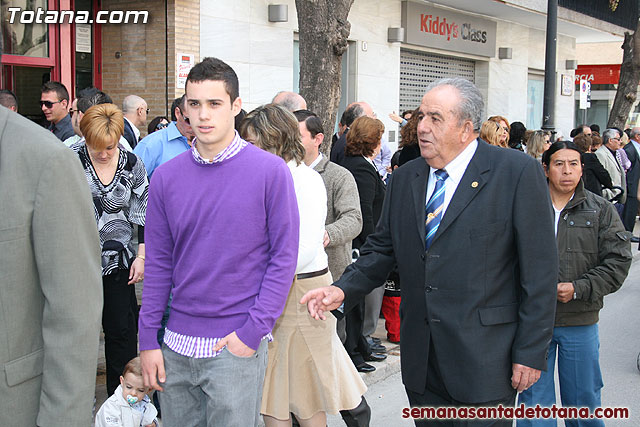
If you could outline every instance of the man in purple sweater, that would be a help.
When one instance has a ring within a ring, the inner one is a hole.
[[[299,218],[292,177],[284,161],[243,141],[234,130],[234,118],[241,108],[236,74],[226,63],[214,58],[206,58],[189,72],[186,85],[186,112],[196,136],[191,149],[157,168],[151,181],[145,231],[146,251],[145,284],[139,321],[140,353],[145,384],[159,390],[165,426],[257,426],[267,357],[267,340],[275,322],[282,312],[295,272],[298,244]],[[157,333],[173,282],[173,301],[162,348],[157,344]]]

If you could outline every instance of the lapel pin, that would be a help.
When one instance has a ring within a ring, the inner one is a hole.
[[[471,186],[473,187],[471,188],[475,188],[478,187],[478,183],[479,182],[475,181],[473,182],[472,182]]]

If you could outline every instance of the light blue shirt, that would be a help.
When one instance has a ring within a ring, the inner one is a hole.
[[[166,128],[157,131],[143,138],[135,147],[134,153],[141,158],[147,171],[148,177],[151,178],[153,172],[157,167],[184,152],[190,149],[188,142],[186,137],[182,135],[176,126],[175,122],[171,122]]]

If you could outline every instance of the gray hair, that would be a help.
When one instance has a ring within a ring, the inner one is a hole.
[[[306,102],[302,96],[296,93],[288,91],[279,91],[274,97],[272,101],[273,104],[279,105],[291,112],[306,109]]]
[[[484,101],[480,92],[476,86],[468,80],[460,77],[445,78],[434,81],[428,86],[426,92],[445,85],[451,86],[458,90],[461,100],[455,113],[459,120],[460,125],[466,120],[471,120],[474,127],[474,131],[479,132],[483,122]]]
[[[606,145],[611,138],[620,138],[620,133],[617,129],[609,128],[604,131],[602,135],[603,145]]]
[[[633,127],[630,133],[630,139],[635,139],[636,136],[640,134],[640,127]]]
[[[128,95],[123,99],[122,109],[123,113],[135,112],[145,101],[144,99],[136,95]]]

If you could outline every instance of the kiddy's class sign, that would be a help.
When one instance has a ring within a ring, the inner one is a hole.
[[[495,57],[496,35],[496,22],[443,9],[433,7],[409,1],[402,1],[402,25],[405,30],[405,43],[440,49],[489,57]]]

